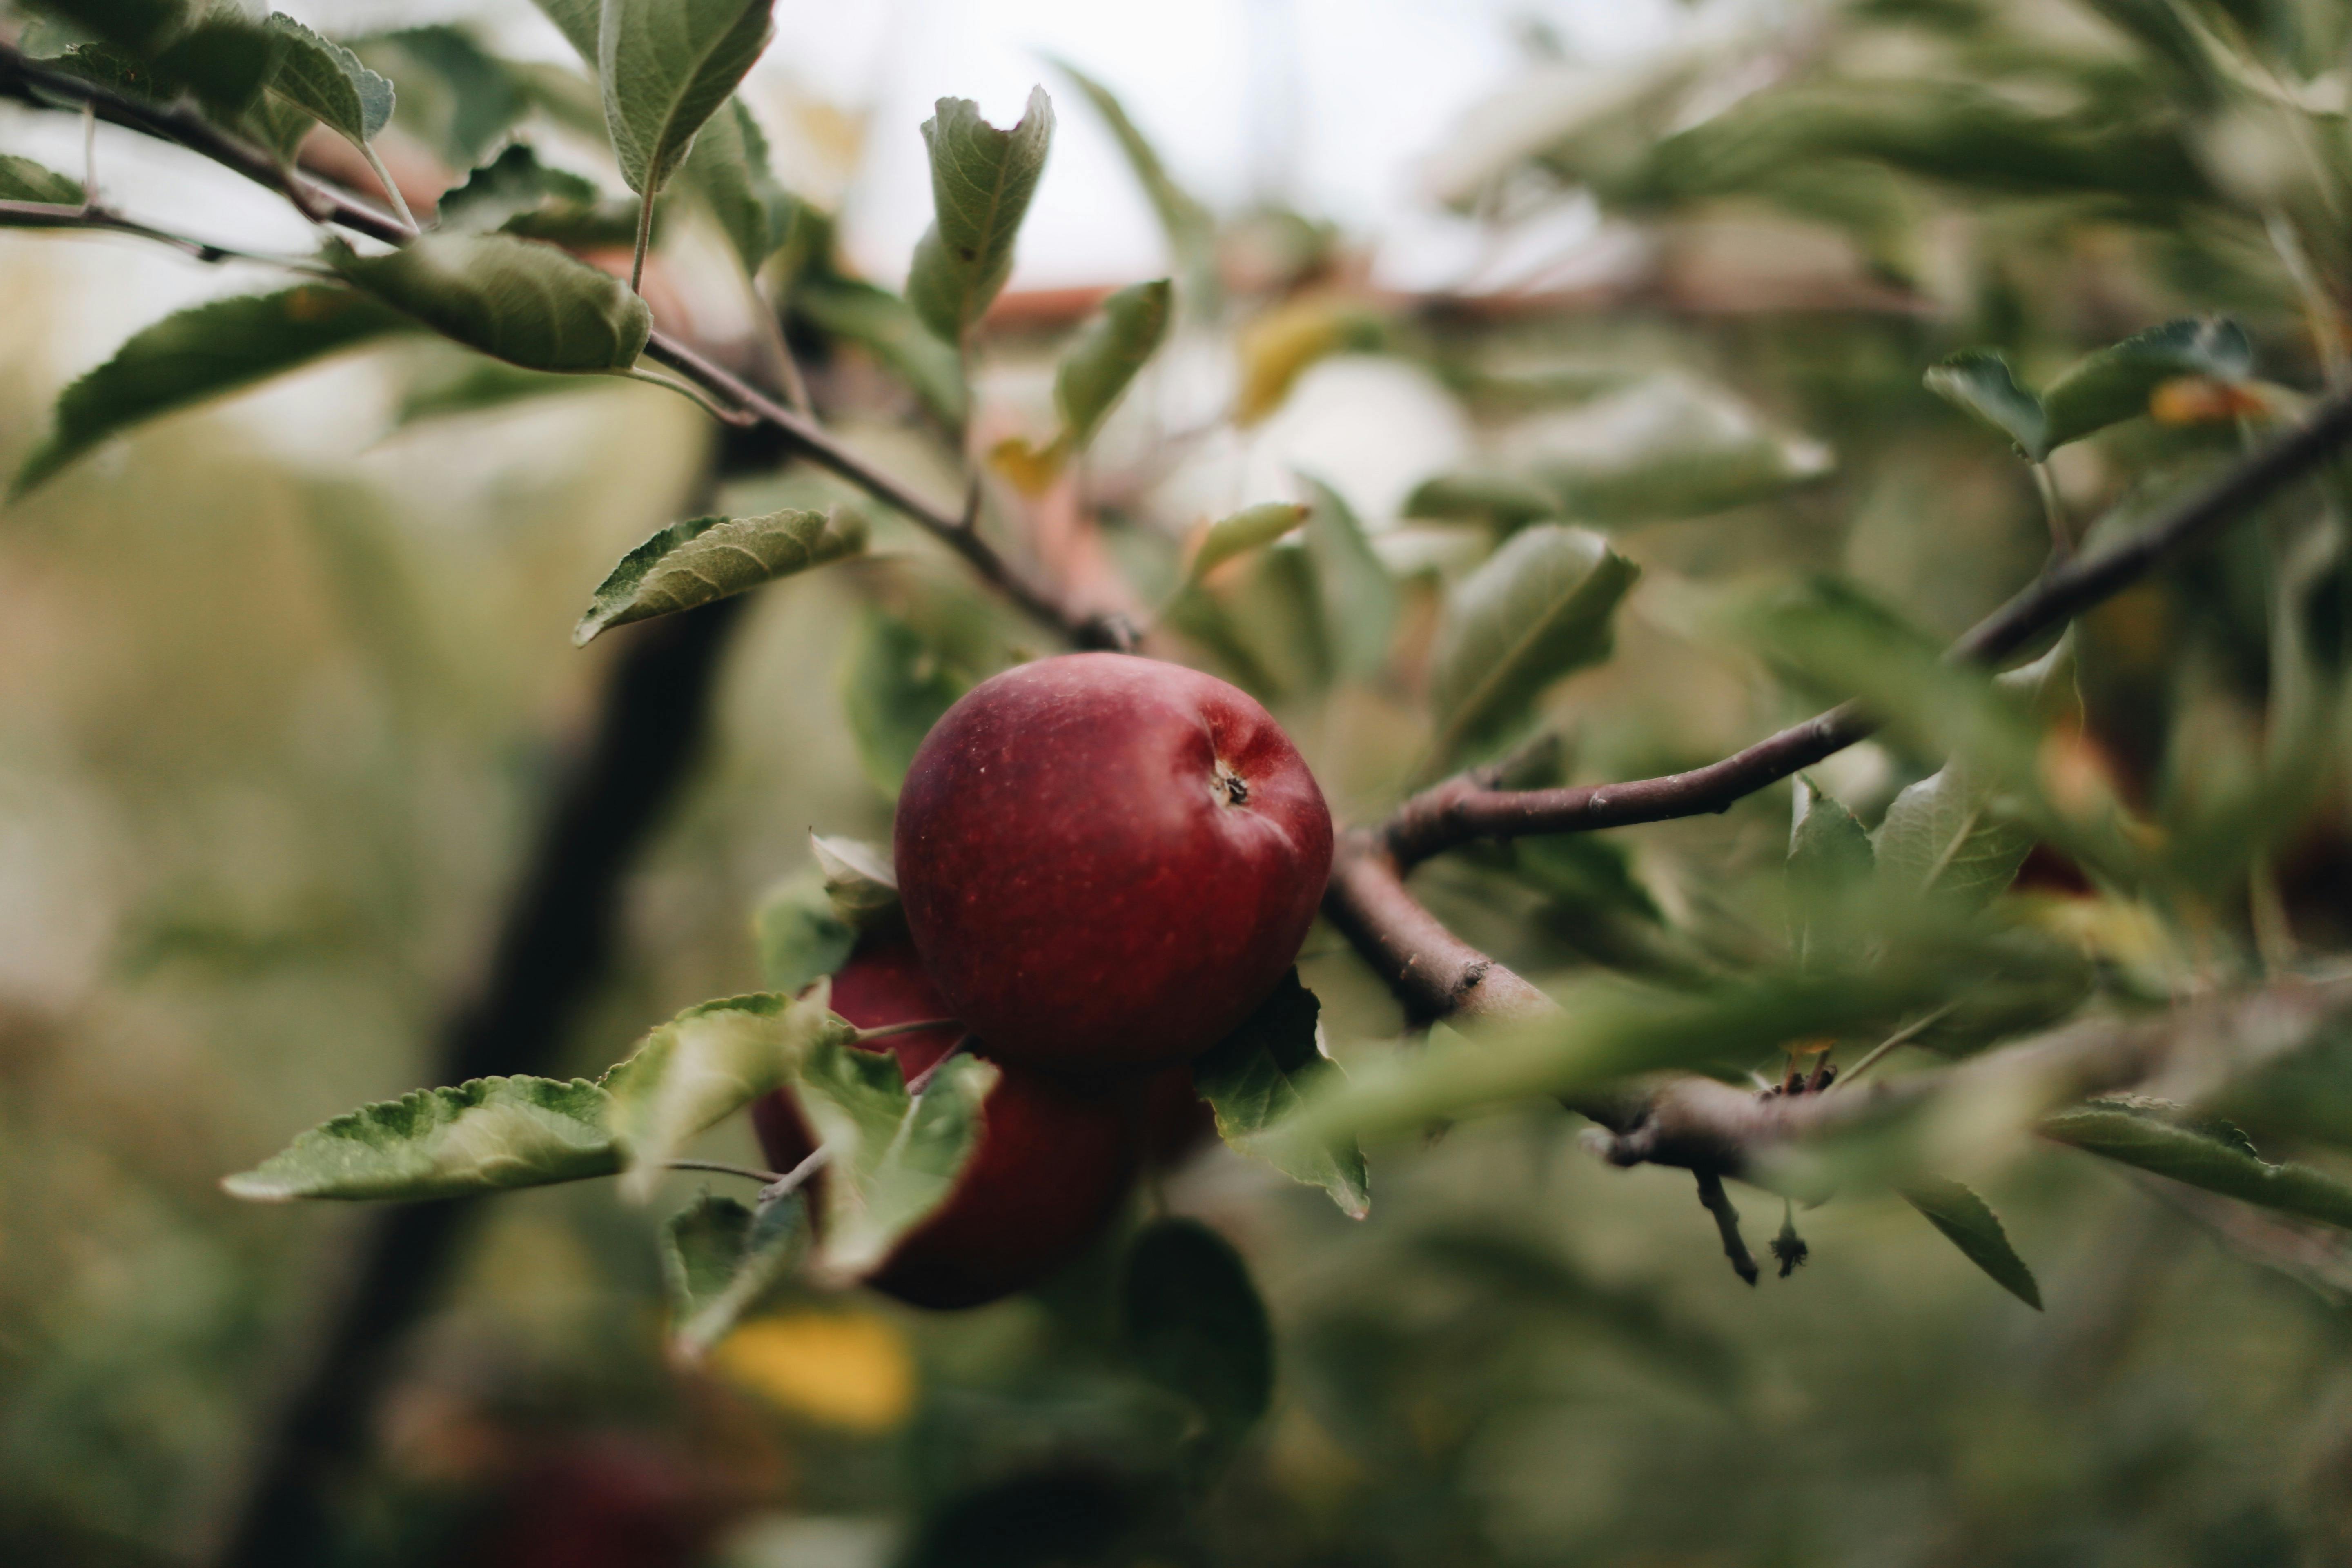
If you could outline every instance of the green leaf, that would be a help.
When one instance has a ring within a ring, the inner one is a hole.
[[[188,18],[184,0],[33,0],[28,8],[59,18],[88,35],[135,53],[148,53]]]
[[[551,207],[586,208],[595,205],[600,195],[593,181],[542,164],[530,142],[515,142],[505,146],[493,160],[470,171],[465,182],[440,198],[437,221],[442,231],[478,233],[497,230],[518,216]]]
[[[592,181],[542,164],[528,142],[510,142],[493,161],[472,171],[465,184],[441,199],[438,228],[445,232],[500,232],[572,248],[629,245],[634,240],[638,216],[635,202],[604,199]]]
[[[922,321],[943,342],[960,345],[964,331],[980,319],[1006,282],[1013,266],[1014,240],[1045,162],[1054,126],[1053,108],[1042,87],[1033,89],[1021,121],[1009,130],[998,130],[983,121],[974,101],[943,97],[922,129],[930,159],[936,219],[916,247],[907,284],[906,298]]]
[[[1536,479],[1496,468],[1477,468],[1438,475],[1422,482],[1408,496],[1402,513],[1408,518],[1485,522],[1507,532],[1535,521],[1559,516],[1563,502],[1549,486]]]
[[[607,121],[623,176],[632,190],[649,195],[660,190],[688,154],[696,133],[723,105],[773,36],[772,0],[603,0],[596,54]]]
[[[2011,1243],[1997,1215],[1978,1194],[1960,1183],[1936,1178],[1922,1178],[1900,1187],[1901,1195],[1992,1279],[2034,1310],[2043,1310],[2036,1279]]]
[[[435,234],[383,255],[362,256],[338,242],[329,246],[328,259],[350,281],[454,341],[528,369],[572,373],[622,371],[633,366],[651,330],[650,310],[619,280],[551,246],[501,235]]]
[[[1769,499],[1832,471],[1834,453],[1819,441],[1773,429],[1730,392],[1682,374],[1657,375],[1567,411],[1534,418],[1517,426],[1503,444],[1520,468],[1553,493],[1557,516],[1618,522],[1705,516]]]
[[[1319,1083],[1299,1111],[1265,1136],[1270,1155],[1288,1153],[1339,1136],[1402,1131],[1542,1096],[1574,1095],[1642,1073],[1676,1069],[1740,1070],[1790,1041],[1882,1028],[1888,1020],[1945,1000],[1943,967],[1878,965],[1864,971],[1767,971],[1711,984],[1691,978],[1657,991],[1599,976],[1558,988],[1558,1015],[1480,1030],[1478,1039],[1441,1045],[1435,1034],[1423,1052],[1357,1066],[1346,1079]]]
[[[61,205],[79,205],[85,200],[81,184],[30,160],[12,155],[0,154],[0,200],[38,203]]]
[[[784,1082],[799,1056],[819,1041],[854,1039],[856,1029],[829,1012],[825,986],[803,998],[765,992],[698,1004],[650,1032],[633,1055],[608,1071],[602,1083],[611,1099],[605,1120],[626,1151],[625,1193],[638,1202],[649,1197],[665,1166],[694,1136]]]
[[[711,209],[747,274],[757,275],[769,258],[786,243],[799,207],[798,201],[779,184],[771,171],[768,144],[752,114],[739,97],[733,99],[703,127],[686,163],[686,177]]]
[[[364,66],[352,50],[329,40],[283,14],[271,14],[264,26],[281,48],[278,65],[268,84],[271,92],[284,98],[352,142],[364,146],[378,135],[393,117],[395,96],[392,81]]]
[[[583,646],[608,628],[688,609],[748,590],[769,582],[864,552],[868,528],[863,512],[844,505],[827,512],[790,510],[751,518],[700,517],[670,524],[625,555],[598,588],[573,632],[575,645]]]
[[[429,366],[406,385],[393,418],[394,429],[430,419],[482,412],[557,394],[579,392],[596,384],[579,377],[525,370],[501,362],[468,354],[452,363]]]
[[[1342,679],[1368,679],[1386,663],[1391,636],[1400,606],[1400,592],[1346,501],[1328,485],[1310,479],[1311,501],[1303,541],[1305,552],[1312,566],[1322,637],[1333,672]]]
[[[464,169],[478,163],[499,137],[530,110],[533,94],[527,89],[532,71],[489,55],[470,32],[458,26],[438,24],[401,29],[359,41],[355,47],[365,59],[402,82],[396,115],[402,129],[429,145],[452,166]],[[601,107],[592,104],[586,116],[590,130],[601,131]],[[587,7],[592,48],[596,8]],[[593,100],[595,89],[584,81],[580,84],[582,94]]]
[[[2050,449],[2049,417],[2041,400],[2017,384],[2004,357],[1997,352],[1979,349],[1957,353],[1927,372],[1923,381],[1927,389],[2010,436],[2021,454],[2035,463],[2046,459]]]
[[[1206,268],[1214,235],[1214,221],[1209,211],[1171,177],[1156,151],[1133,122],[1118,98],[1108,88],[1065,59],[1048,56],[1048,62],[1077,87],[1110,131],[1150,204],[1174,254],[1184,261],[1188,276],[1206,271],[1206,281],[1213,281],[1213,271]]]
[[[311,114],[295,103],[274,93],[266,92],[255,100],[236,124],[238,132],[273,154],[280,163],[290,164],[296,162],[301,148],[317,121]]]
[[[1652,895],[1634,874],[1627,849],[1620,839],[1594,834],[1533,836],[1495,847],[1507,851],[1502,861],[1518,880],[1560,904],[1622,910],[1649,922],[1662,922],[1664,916]]]
[[[672,1346],[688,1363],[698,1362],[770,1289],[781,1280],[806,1249],[810,1234],[806,1199],[797,1192],[753,1209],[733,1199],[705,1193],[663,1223],[658,1248],[670,1307]]]
[[[2178,1122],[2158,1108],[2119,1101],[2100,1101],[2045,1118],[2039,1127],[2044,1136],[2118,1163],[2258,1205],[2352,1229],[2352,1185],[2308,1166],[2292,1163],[2272,1164],[2258,1158],[2243,1137]]]
[[[553,22],[584,63],[592,68],[597,68],[599,58],[599,37],[603,6],[602,0],[532,0],[538,8]]]
[[[22,496],[100,441],[150,418],[242,388],[355,346],[411,329],[406,319],[362,294],[332,285],[305,284],[276,293],[217,300],[173,314],[133,335],[105,363],[79,378],[58,395],[52,435],[26,461],[14,481],[13,494]]]
[[[152,58],[156,77],[195,98],[208,115],[233,123],[259,98],[277,69],[285,46],[278,35],[251,23],[230,8],[212,12],[176,37]]]
[[[1837,700],[1858,698],[1907,743],[1927,751],[1958,753],[1979,764],[2008,792],[2032,792],[2042,724],[2056,711],[2048,706],[2071,691],[2071,666],[2053,655],[1998,677],[1945,659],[1937,639],[1841,579],[1814,577],[1755,595],[1731,595],[1730,628],[1812,693]]]
[[[1105,300],[1099,315],[1084,329],[1060,363],[1055,379],[1055,399],[1069,450],[1084,450],[1139,371],[1164,342],[1171,317],[1171,283],[1163,279],[1123,288]]]
[[[835,916],[860,932],[874,930],[898,918],[901,899],[888,847],[841,836],[811,835],[811,848],[822,876],[825,896]]]
[[[1454,1275],[1474,1283],[1482,1294],[1574,1322],[1580,1331],[1598,1330],[1646,1358],[1657,1370],[1718,1399],[1736,1394],[1746,1380],[1746,1363],[1730,1342],[1676,1317],[1664,1307],[1663,1292],[1643,1284],[1607,1282],[1587,1272],[1557,1245],[1455,1219],[1412,1237],[1412,1249]]]
[[[779,883],[763,896],[753,917],[753,932],[763,982],[772,991],[795,995],[814,982],[835,973],[848,961],[860,930],[835,911],[819,870],[810,867]]]
[[[1268,1163],[1295,1180],[1323,1187],[1345,1214],[1360,1220],[1369,1211],[1368,1178],[1362,1153],[1351,1137],[1300,1147],[1274,1144],[1257,1136],[1285,1121],[1320,1082],[1342,1076],[1320,1047],[1318,998],[1300,983],[1295,967],[1264,1003],[1228,1037],[1192,1065],[1194,1089],[1213,1108],[1220,1134],[1236,1149]]]
[[[2069,367],[2044,389],[2042,401],[2047,416],[2046,448],[2052,450],[2117,423],[2147,414],[2154,393],[2166,383],[2183,376],[2201,376],[2230,383],[2243,381],[2252,373],[2252,349],[2243,331],[2234,321],[2218,318],[2189,318],[2170,321],[2091,353]]]
[[[415,1200],[453,1196],[614,1174],[621,1169],[623,1156],[606,1123],[607,1098],[603,1088],[587,1081],[492,1077],[449,1088],[421,1090],[346,1114],[299,1135],[289,1147],[254,1170],[224,1179],[223,1188],[238,1198],[272,1202],[296,1198]]]
[[[1299,527],[1308,517],[1311,508],[1297,503],[1263,501],[1213,522],[1203,532],[1186,567],[1185,584],[1198,584],[1218,566],[1239,556],[1269,544]]]
[[[929,331],[904,300],[872,284],[822,275],[805,279],[792,294],[792,308],[821,332],[863,345],[905,382],[944,424],[961,431],[968,412],[969,395],[957,352]]]
[[[1612,551],[1599,533],[1556,524],[1538,524],[1514,534],[1495,555],[1449,590],[1433,647],[1430,690],[1439,731],[1433,759],[1437,766],[1504,740],[1524,724],[1544,689],[1568,673],[1607,658],[1613,643],[1612,615],[1640,574],[1638,566]]]
[[[815,1038],[797,1056],[793,1079],[794,1100],[827,1157],[818,1266],[827,1276],[843,1281],[861,1278],[884,1261],[901,1239],[943,1202],[981,1138],[983,1101],[1000,1076],[996,1067],[964,1052],[947,1058],[933,1070],[921,1095],[909,1095],[894,1053],[857,1049],[840,1038]]]
[[[1801,773],[1795,783],[1796,806],[1787,865],[1796,948],[1801,962],[1820,956],[1845,960],[1856,956],[1862,944],[1855,919],[1857,896],[1871,882],[1875,853],[1868,833],[1845,805],[1820,792]]]
[[[1891,805],[1873,839],[1881,887],[1911,897],[1942,899],[1964,908],[1981,908],[2008,888],[2034,844],[2034,833],[1995,811],[1990,791],[1969,764],[1957,757],[1937,773],[1904,789]]]
[[[845,649],[839,679],[843,708],[861,766],[869,781],[885,795],[895,802],[917,749],[942,713],[971,687],[905,619],[877,608],[866,610]]]
[[[1270,1405],[1274,1384],[1274,1344],[1268,1314],[1238,1253],[1222,1237],[1194,1219],[1172,1217],[1159,1220],[1134,1237],[1123,1263],[1118,1299],[1122,1333],[1129,1354],[1142,1375],[1189,1402],[1200,1414],[1202,1459],[1212,1466],[1223,1459]]]

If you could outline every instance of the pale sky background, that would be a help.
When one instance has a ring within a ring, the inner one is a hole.
[[[1080,97],[1051,72],[1046,57],[1065,57],[1115,89],[1182,183],[1221,208],[1269,193],[1382,242],[1406,282],[1426,282],[1465,254],[1466,228],[1431,212],[1415,165],[1458,119],[1525,62],[1514,28],[1528,18],[1546,25],[1578,58],[1603,65],[1665,44],[1689,14],[1676,0],[777,0],[777,37],[755,73],[750,94],[767,112],[788,84],[871,117],[865,165],[844,219],[851,255],[877,279],[896,284],[930,214],[927,167],[918,128],[940,96],[971,97],[999,125],[1016,119],[1031,85],[1044,82],[1056,100],[1058,128],[1051,160],[1022,237],[1015,287],[1118,281],[1165,270],[1158,232],[1109,136]],[[437,18],[472,19],[516,53],[568,59],[565,44],[525,1],[276,0],[279,7],[331,33]]]
[[[1517,237],[1501,252],[1430,198],[1425,160],[1463,121],[1530,70],[1520,31],[1537,21],[1605,89],[1638,60],[1693,30],[1770,12],[1767,0],[776,0],[777,36],[745,91],[776,139],[788,184],[791,104],[812,97],[868,119],[863,152],[842,211],[844,247],[864,273],[895,288],[931,214],[927,163],[919,128],[940,95],[971,97],[999,125],[1015,120],[1032,85],[1044,82],[1057,102],[1055,147],[1019,243],[1013,288],[1122,284],[1171,270],[1160,231],[1107,130],[1045,60],[1063,56],[1116,90],[1180,180],[1213,206],[1231,209],[1265,195],[1335,222],[1372,253],[1375,281],[1414,289],[1460,287],[1558,258],[1592,233],[1592,213],[1572,207]],[[1458,457],[1466,439],[1458,410],[1424,374],[1394,362],[1353,358],[1318,368],[1277,417],[1218,461],[1205,451],[1187,468],[1188,504],[1213,511],[1286,490],[1295,472],[1346,475],[1351,499],[1378,528],[1413,480]],[[205,267],[135,241],[9,236],[1,253],[12,287],[44,300],[40,344],[61,377],[98,362],[136,328],[205,297],[280,286],[284,273],[252,264]],[[277,199],[126,132],[100,128],[97,165],[104,198],[163,227],[265,252],[310,253],[317,237]],[[383,430],[387,382],[361,364],[331,366],[239,399],[234,409],[289,457],[362,449]],[[527,0],[275,0],[331,37],[443,19],[469,22],[511,56],[571,60],[568,45]],[[0,106],[0,149],[79,171],[81,127],[70,117]],[[1157,378],[1179,404],[1210,411],[1229,395],[1231,364],[1165,364]]]
[[[1372,243],[1378,279],[1413,289],[1461,284],[1478,258],[1473,228],[1430,200],[1422,163],[1463,118],[1528,68],[1517,31],[1531,19],[1549,28],[1578,62],[1606,68],[1654,51],[1699,22],[1681,0],[776,0],[777,37],[745,90],[774,131],[782,106],[802,94],[868,116],[864,154],[843,211],[845,247],[866,275],[895,287],[930,215],[927,162],[918,129],[940,95],[972,97],[995,123],[1015,120],[1031,86],[1043,81],[1056,100],[1057,137],[1018,248],[1014,288],[1123,283],[1169,270],[1159,232],[1113,142],[1080,95],[1053,73],[1046,57],[1065,57],[1115,89],[1182,184],[1221,209],[1270,195]],[[266,251],[308,252],[316,239],[279,202],[226,177],[189,178],[187,158],[107,126],[99,137],[100,186],[110,201],[170,228]],[[73,361],[86,334],[92,357],[142,319],[272,276],[255,268],[204,268],[162,255],[115,258],[80,240],[74,269],[121,283],[61,301],[56,347]],[[568,46],[527,0],[276,0],[278,6],[334,36],[438,20],[466,21],[514,56],[571,60]],[[0,105],[0,148],[74,171],[81,164],[80,129],[67,117]],[[1573,215],[1529,246],[1555,256],[1578,233]],[[1720,0],[1699,16],[1748,2]]]

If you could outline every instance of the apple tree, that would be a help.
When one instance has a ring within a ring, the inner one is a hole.
[[[921,125],[936,213],[895,291],[854,272],[823,206],[784,186],[742,81],[775,37],[768,0],[539,0],[577,67],[509,62],[449,26],[334,41],[286,16],[167,1],[27,0],[0,53],[0,96],[168,143],[282,200],[315,242],[293,256],[173,232],[107,196],[103,173],[0,158],[0,226],[113,236],[284,275],[148,324],[64,390],[13,481],[28,497],[135,426],[343,356],[438,346],[403,416],[468,420],[623,378],[689,400],[710,437],[706,504],[664,521],[582,593],[574,643],[623,645],[439,1079],[312,1127],[222,1184],[237,1199],[391,1204],[354,1259],[351,1300],[262,1462],[228,1552],[249,1563],[316,1561],[397,1341],[457,1251],[460,1197],[583,1182],[644,1206],[680,1171],[710,1184],[657,1226],[669,1356],[699,1367],[783,1292],[875,1291],[945,1314],[1035,1290],[1065,1314],[1072,1355],[1129,1404],[1107,1490],[1038,1503],[1079,1535],[1011,1561],[1210,1560],[1202,1520],[1292,1375],[1244,1247],[1166,1198],[1172,1173],[1211,1139],[1376,1234],[1384,1169],[1408,1169],[1482,1124],[1569,1129],[1609,1165],[1676,1172],[1690,1223],[1672,1246],[1724,1254],[1726,1284],[1793,1276],[1822,1205],[1897,1215],[1944,1237],[2022,1315],[2060,1291],[1980,1190],[2030,1147],[2114,1169],[2271,1267],[2349,1279],[2347,1079],[2352,575],[2345,18],[2320,3],[1823,5],[1804,35],[1724,37],[1603,85],[1544,55],[1434,164],[1444,198],[1500,229],[1587,202],[1647,249],[1594,296],[1537,288],[1409,298],[1371,286],[1332,234],[1285,213],[1215,214],[1180,186],[1108,86],[1057,62],[1008,125],[952,97]],[[804,861],[751,910],[761,973],[660,1021],[594,1076],[561,1076],[561,1027],[612,955],[614,886],[690,763],[713,673],[748,602],[801,576],[858,603],[836,717],[895,825],[886,842],[814,822]],[[1479,416],[1478,438],[1379,517],[1317,473],[1203,502],[1182,477],[1210,443],[1249,441],[1324,367],[1351,355],[1411,364]],[[1106,125],[1165,232],[1171,276],[1122,283],[1053,330],[1035,397],[1005,391],[1021,330],[1004,292],[1062,114]],[[1428,1245],[1701,1371],[1710,1352],[1543,1258],[1464,1230]],[[912,1560],[945,1563],[1027,1496],[1020,1476],[955,1492],[923,1517]],[[1401,1363],[1440,1353],[1386,1323],[1394,1352],[1355,1392],[1423,1412],[1414,1468],[1466,1452]],[[1208,355],[1232,371],[1206,420],[1185,426],[1146,390]],[[1693,692],[1745,728],[1730,748],[1696,745]],[[762,1163],[709,1158],[706,1136],[751,1124]],[[1656,331],[1561,334],[1559,321],[1649,312]],[[2041,37],[2029,13],[2081,10],[2084,36]],[[601,181],[553,155],[559,139],[594,149]],[[404,138],[446,180],[387,155]]]

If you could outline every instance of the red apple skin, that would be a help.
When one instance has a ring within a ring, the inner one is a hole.
[[[1214,1110],[1198,1092],[1189,1065],[1161,1070],[1146,1081],[1141,1115],[1141,1163],[1146,1171],[1171,1171],[1189,1162],[1195,1153],[1216,1139]]]
[[[704,1561],[740,1503],[731,1505],[686,1460],[636,1440],[615,1436],[562,1444],[528,1460],[504,1484],[479,1536],[457,1559],[467,1568],[665,1568]]]
[[[957,1016],[989,1040],[996,1058],[1083,1079],[1136,1072],[1187,1060],[1213,1046],[1265,997],[1294,961],[1325,889],[1334,844],[1329,809],[1301,756],[1261,705],[1229,684],[1180,666],[1118,654],[1082,653],[1039,660],[984,680],[949,710],[918,750],[896,816],[895,858],[908,921],[927,969]]]
[[[1091,1093],[1018,1065],[999,1063],[1001,1078],[982,1103],[980,1141],[946,1203],[900,1242],[865,1283],[916,1306],[946,1310],[980,1305],[1040,1282],[1087,1249],[1116,1212],[1135,1174],[1139,1142],[1137,1097],[1127,1092]],[[846,1020],[866,1028],[949,1016],[949,1010],[924,973],[911,944],[899,938],[863,942],[833,981],[832,1007]],[[779,1090],[753,1103],[752,1121],[772,1169],[787,1172],[814,1151],[814,1140],[788,1091]],[[910,1080],[949,1053],[964,1032],[960,1026],[886,1037],[865,1048],[893,1051]]]

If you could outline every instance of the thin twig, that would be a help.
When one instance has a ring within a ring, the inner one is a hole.
[[[836,439],[822,426],[677,341],[657,331],[649,338],[646,354],[751,413],[790,437],[808,458],[901,511],[959,554],[976,574],[1033,617],[1055,629],[1078,647],[1131,650],[1135,637],[1122,617],[1108,613],[1090,615],[1076,610],[1020,572],[959,515],[940,508]]]
[[[679,341],[657,331],[649,339],[644,357],[676,371],[706,391],[769,424],[793,441],[803,456],[897,509],[956,551],[979,575],[1028,614],[1079,647],[1132,651],[1137,634],[1122,616],[1076,610],[1013,566],[974,530],[846,447],[811,417],[779,402]],[[86,106],[100,118],[181,144],[282,195],[307,217],[399,247],[415,237],[398,218],[356,197],[282,166],[263,150],[221,130],[184,107],[145,104],[43,66],[10,44],[0,43],[0,95],[47,109]]]
[[[313,183],[281,168],[268,151],[219,129],[186,104],[159,105],[132,99],[80,78],[45,67],[11,43],[0,42],[0,95],[45,110],[67,109],[181,144],[287,197],[311,222],[336,222],[396,243],[406,237],[395,220],[353,201],[329,194]],[[375,228],[347,221],[345,210],[375,219]]]
[[[1758,1284],[1761,1273],[1741,1234],[1738,1215],[1724,1187],[1721,1176],[1711,1169],[1696,1172],[1699,1200],[1716,1221],[1725,1255],[1737,1274],[1751,1288]]]
[[[247,260],[318,276],[325,270],[309,258],[292,258],[249,251],[166,231],[134,220],[96,202],[76,205],[0,201],[0,227],[119,233],[167,246],[201,262],[213,265],[230,259]]]
[[[1477,840],[1591,830],[1721,812],[1741,798],[1870,735],[1877,725],[1854,704],[1847,702],[1707,766],[1662,777],[1550,790],[1507,791],[1484,787],[1472,775],[1457,775],[1406,801],[1380,830],[1391,855],[1406,868],[1438,853]],[[2161,560],[2194,543],[2321,464],[2352,437],[2352,391],[2336,393],[2315,405],[2305,424],[2179,503],[2151,525],[2113,547],[2058,563],[1957,642],[1947,656],[1956,661],[1991,665],[2026,647],[2037,637],[2146,575]]]

